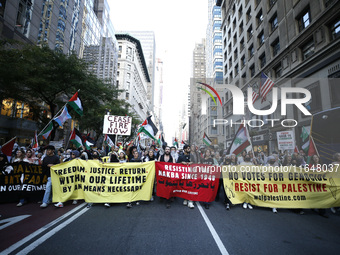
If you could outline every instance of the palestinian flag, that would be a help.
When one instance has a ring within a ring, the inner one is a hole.
[[[302,128],[302,133],[300,137],[301,137],[303,142],[309,137],[309,134],[304,126]]]
[[[204,131],[203,142],[208,146],[210,146],[212,143],[208,136],[207,136],[205,132]]]
[[[81,101],[78,95],[78,92],[76,92],[69,101],[68,103],[81,117],[83,114],[83,109]]]
[[[16,140],[16,137],[13,138],[6,143],[2,145],[1,149],[2,153],[6,155],[8,160],[8,162],[10,162],[12,155],[13,148]]]
[[[54,123],[50,122],[47,127],[42,131],[44,132],[41,132],[43,138],[46,139],[50,136],[51,132],[53,129],[53,124]]]
[[[114,144],[110,138],[107,134],[105,134],[104,141],[104,143],[108,146],[109,146],[110,151],[113,146],[114,148]]]
[[[35,135],[32,142],[32,148],[33,150],[37,150],[38,148],[38,142],[37,131],[35,131]]]
[[[174,147],[175,145],[178,149],[178,143],[176,137],[174,141]]]
[[[91,146],[94,146],[95,142],[91,137],[90,139],[90,134],[88,134],[84,139],[84,143],[85,147],[87,150],[91,150]]]
[[[163,141],[162,137],[162,134],[160,134],[158,140],[157,141],[160,147],[162,147],[163,144],[162,139]]]
[[[319,154],[317,150],[316,146],[313,139],[311,135],[310,134],[309,144],[308,155],[307,162],[305,163],[309,164],[311,159],[313,156],[314,155],[318,155],[319,157]]]
[[[227,154],[233,154],[238,155],[250,145],[250,143],[247,132],[246,128],[242,123],[239,128],[229,148],[228,149]]]
[[[142,125],[138,131],[138,133],[143,133],[145,134],[154,140],[156,140],[155,135],[157,134],[158,130],[154,124],[151,119],[152,116],[149,116],[142,124]]]
[[[82,147],[83,145],[82,140],[82,136],[80,132],[75,128],[74,129],[72,132],[69,140],[78,148]]]
[[[302,145],[302,149],[306,152],[304,153],[308,153],[310,143],[309,139],[305,144]]]

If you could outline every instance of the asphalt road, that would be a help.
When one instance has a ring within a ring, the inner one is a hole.
[[[279,210],[278,214],[274,214],[267,208],[243,209],[239,204],[233,207],[227,212],[221,202],[213,202],[209,210],[202,208],[203,215],[195,204],[195,209],[190,209],[182,205],[182,199],[177,198],[170,209],[165,209],[165,203],[160,203],[158,198],[152,202],[145,202],[128,210],[124,204],[115,204],[107,209],[102,204],[98,204],[89,209],[82,205],[75,207],[71,205],[58,209],[58,213],[72,208],[72,212],[62,220],[54,225],[44,229],[42,233],[12,252],[11,254],[128,254],[219,254],[223,253],[228,254],[338,254],[340,246],[340,212],[334,215],[327,209],[328,218],[321,217],[313,210],[306,210],[304,215],[297,214],[290,210]],[[209,228],[203,216],[212,224],[212,228]],[[20,222],[11,226],[20,229]]]

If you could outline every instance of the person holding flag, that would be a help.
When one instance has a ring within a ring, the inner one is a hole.
[[[176,163],[180,163],[185,165],[189,165],[193,163],[192,162],[190,159],[190,146],[186,144],[185,146],[184,144],[183,151],[184,153],[179,156]],[[184,200],[183,203],[184,206],[188,206],[190,209],[194,209],[194,206],[193,201],[189,200]]]
[[[51,180],[50,169],[52,166],[60,163],[59,157],[55,155],[55,148],[53,145],[49,145],[45,148],[46,150],[46,155],[43,160],[42,166],[44,171],[48,177],[48,179],[42,203],[40,206],[42,208],[46,208],[48,205],[52,200],[52,185]]]

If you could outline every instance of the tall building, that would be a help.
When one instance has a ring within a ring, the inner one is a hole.
[[[126,92],[120,94],[119,99],[125,100],[130,103],[132,109],[139,117],[141,121],[146,119],[150,114],[151,106],[147,96],[147,92],[148,84],[151,82],[146,63],[140,41],[128,34],[115,34],[118,41],[119,48],[118,63],[117,82],[118,88]]]
[[[190,144],[194,144],[198,145],[202,144],[203,134],[206,131],[207,125],[206,115],[202,115],[202,92],[199,90],[197,82],[206,82],[206,60],[205,39],[202,39],[202,43],[196,43],[193,52],[192,73],[192,77],[190,81],[190,110],[187,111],[190,112],[189,126],[190,136],[189,138]]]
[[[162,108],[163,110],[163,61],[157,57],[156,61],[155,76],[155,92],[154,103],[155,125],[160,128],[159,129],[160,132],[163,132],[163,122],[162,124],[163,113]]]
[[[116,81],[118,50],[117,41],[115,37],[115,32],[109,16],[109,6],[107,0],[33,0],[0,0],[0,39],[12,39],[31,44],[42,45],[47,45],[52,49],[68,54],[75,53],[78,57],[83,58],[90,63],[90,71],[102,79],[110,84],[115,85]],[[29,143],[37,127],[37,123],[33,119],[28,106],[22,102],[15,101],[11,99],[7,99],[2,102],[2,109],[0,117],[0,139],[7,140],[16,135],[20,144],[24,144]]]
[[[217,90],[219,94],[221,94],[223,100],[223,87],[219,85],[223,83],[223,67],[222,44],[222,33],[221,26],[222,22],[221,17],[221,7],[216,5],[214,0],[208,0],[208,23],[206,33],[206,82]],[[224,126],[213,126],[214,120],[223,118],[223,108],[220,104],[215,103],[211,97],[204,97],[206,102],[203,103],[207,106],[204,108],[207,119],[207,128],[205,132],[212,142],[214,146],[224,142],[225,138],[224,131]],[[217,100],[216,96],[214,100]]]
[[[123,32],[118,32],[120,33],[129,34],[139,40],[141,44],[144,56],[149,74],[151,82],[148,84],[147,93],[147,97],[151,104],[150,109],[153,113],[154,109],[154,105],[155,97],[154,99],[155,91],[155,79],[156,57],[156,49],[155,36],[153,31],[125,31]]]
[[[224,82],[238,86],[245,92],[250,85],[257,93],[260,87],[259,77],[263,72],[274,81],[276,87],[293,87],[306,88],[311,92],[312,98],[306,106],[312,114],[335,107],[340,106],[340,88],[336,81],[340,74],[340,20],[339,15],[340,1],[332,0],[323,0],[319,1],[309,0],[289,0],[285,1],[269,0],[256,1],[242,0],[235,1],[229,0],[215,1],[221,6],[222,14]],[[277,149],[276,132],[286,130],[278,121],[272,128],[268,123],[262,127],[251,128],[250,132],[253,142],[254,151],[263,150],[270,153]],[[294,129],[297,142],[301,147],[299,139],[303,126],[310,130],[311,117],[303,115],[294,107],[288,108],[286,117],[280,114],[280,105],[276,112],[268,116],[262,117],[262,119],[293,119],[298,121],[298,125]],[[224,116],[226,120],[240,121],[242,117],[232,115],[232,97],[230,91],[225,91]],[[235,133],[235,127],[226,126],[226,147],[231,142]],[[258,99],[253,107],[257,109],[267,109],[270,105],[270,99],[262,103]],[[271,98],[273,93],[269,93],[267,98]],[[248,113],[248,118],[256,117]]]

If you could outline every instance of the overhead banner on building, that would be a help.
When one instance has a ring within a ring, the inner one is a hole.
[[[216,196],[218,188],[220,175],[215,166],[204,165],[200,164],[187,165],[162,162],[155,162],[156,167],[157,189],[157,196],[168,199],[172,197],[180,197],[188,200],[206,202],[213,202]]]
[[[18,202],[22,198],[35,200],[39,199],[41,200],[43,196],[47,181],[47,176],[45,171],[44,173],[42,166],[33,164],[30,164],[26,162],[19,162],[6,165],[0,171],[0,203],[11,202]]]
[[[84,160],[77,159],[57,165],[51,167],[51,173],[53,193],[53,202],[64,202],[68,200],[85,199],[86,202],[97,203],[118,203],[138,201],[147,201],[151,199],[155,173],[155,166],[154,162],[138,163],[101,163],[95,160]]]
[[[287,150],[294,150],[295,146],[295,140],[294,131],[279,131],[281,132],[277,132],[277,135],[278,149],[282,151]]]
[[[104,117],[103,134],[113,134],[117,135],[130,136],[131,134],[131,129],[132,117],[126,116],[105,115]]]
[[[246,202],[257,206],[275,208],[327,208],[340,206],[340,175],[337,171],[338,166],[330,165],[331,166],[321,165],[317,168],[313,169],[294,167],[284,167],[240,166],[232,166],[227,169],[223,169],[223,177],[225,191],[227,196],[233,204],[238,204]]]

